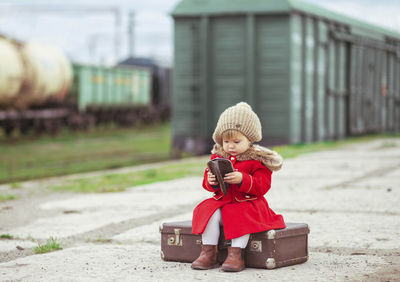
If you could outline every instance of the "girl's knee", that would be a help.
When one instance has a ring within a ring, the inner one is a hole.
[[[210,221],[214,221],[213,222],[215,221],[219,223],[221,222],[221,213],[220,209],[217,209],[213,214],[210,219]]]

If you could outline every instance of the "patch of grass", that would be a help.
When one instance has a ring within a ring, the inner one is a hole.
[[[183,163],[171,165],[165,165],[161,167],[121,174],[108,174],[100,176],[82,179],[72,180],[60,185],[52,187],[53,190],[60,191],[69,191],[81,193],[97,193],[116,192],[120,192],[130,187],[153,183],[155,182],[171,180],[188,176],[200,176],[203,174],[205,167],[205,163],[204,159],[199,159],[198,161],[187,163]]]
[[[397,144],[394,142],[386,141],[388,142],[385,142],[376,148],[374,149],[378,150],[381,149],[392,148],[397,147]]]
[[[125,128],[97,129],[92,132],[86,133],[65,132],[55,137],[44,137],[40,138],[0,140],[0,183],[6,183],[47,177],[129,166],[166,160],[170,158],[171,136],[171,128],[169,123],[131,128]]]
[[[58,136],[26,137],[14,137],[7,139],[0,137],[0,183],[8,183],[13,182],[12,189],[21,187],[18,181],[100,170],[129,166],[162,161],[170,159],[171,141],[171,127],[169,123],[146,126],[140,126],[133,128],[116,128],[111,127],[97,128],[90,132],[72,132],[64,129]],[[301,154],[332,148],[351,142],[361,142],[384,137],[399,137],[400,135],[381,134],[369,136],[346,139],[342,141],[282,146],[274,148],[286,158],[294,157]],[[127,184],[123,183],[119,187],[114,181],[100,180],[101,188],[96,192],[112,192],[123,191]],[[171,179],[163,173],[158,171],[149,171],[147,176],[140,177],[146,183],[153,182],[163,178]],[[90,182],[84,181],[78,185],[78,190],[88,191],[92,190]],[[71,187],[66,190],[75,190]],[[187,157],[187,153],[182,154]]]
[[[315,152],[326,149],[332,149],[339,146],[339,145],[334,142],[322,142],[320,143],[307,144],[303,144],[285,145],[272,147],[272,150],[274,150],[281,154],[284,159],[293,158],[299,156],[299,155],[308,153]]]
[[[13,236],[9,234],[1,234],[0,237],[0,239],[13,239]]]
[[[98,238],[93,241],[96,243],[109,243],[113,241],[110,239],[102,238]]]
[[[89,178],[85,178],[67,181],[51,188],[55,191],[69,191],[81,193],[95,193],[118,192],[124,191],[130,187],[153,183],[161,181],[165,181],[190,176],[202,176],[205,168],[207,159],[203,158],[199,158],[194,161],[186,161],[176,164],[166,164],[161,167],[121,174],[114,173]],[[302,154],[337,148],[337,147],[348,144],[364,142],[374,140],[377,136],[366,136],[364,137],[350,138],[338,141],[330,141],[308,144],[287,145],[274,147],[272,149],[277,151],[286,159],[292,158]]]
[[[387,138],[400,137],[400,134],[378,134],[376,135],[368,135],[357,137],[352,137],[334,141],[328,141],[305,144],[299,143],[301,144],[285,145],[272,147],[272,149],[277,151],[284,159],[296,157],[303,154],[321,151],[324,150],[334,149],[344,145],[369,142],[378,138]]]
[[[17,199],[16,198],[16,196],[14,195],[1,195],[0,193],[0,202],[11,200]]]
[[[56,238],[50,237],[52,238],[48,239],[46,243],[42,245],[43,244],[38,243],[38,245],[34,250],[35,253],[38,254],[50,252],[58,250],[61,250],[62,248],[59,243],[58,243]]]
[[[18,182],[14,182],[10,184],[10,187],[13,189],[17,189],[22,188],[22,185]]]

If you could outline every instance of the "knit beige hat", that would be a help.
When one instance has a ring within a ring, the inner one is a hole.
[[[240,102],[234,106],[227,108],[220,116],[215,130],[213,134],[213,140],[218,144],[222,145],[222,133],[227,130],[232,129],[239,131],[247,137],[251,143],[260,141],[262,138],[262,133],[261,124],[259,119],[255,112],[253,112],[251,106],[244,102]]]

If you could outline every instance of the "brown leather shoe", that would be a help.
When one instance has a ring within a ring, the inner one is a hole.
[[[242,254],[242,249],[239,247],[230,247],[229,245],[228,250],[228,254],[226,259],[221,268],[221,270],[228,272],[238,272],[244,269],[245,265],[244,260]]]
[[[219,265],[217,261],[217,251],[218,253],[217,245],[202,245],[202,250],[199,257],[193,262],[191,266],[193,269],[202,270],[210,269],[214,268],[219,267]]]

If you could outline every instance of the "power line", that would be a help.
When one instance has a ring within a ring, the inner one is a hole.
[[[85,14],[93,14],[106,13],[114,15],[114,39],[115,61],[117,62],[120,58],[121,34],[121,13],[120,9],[114,6],[104,6],[100,7],[96,6],[72,5],[0,5],[0,14],[24,13],[33,14],[53,13],[66,14],[80,15]]]

